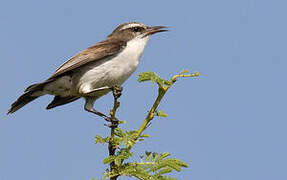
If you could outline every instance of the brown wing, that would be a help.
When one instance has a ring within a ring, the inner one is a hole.
[[[53,78],[57,77],[82,66],[90,62],[92,62],[111,56],[115,55],[122,51],[126,45],[126,43],[127,42],[110,39],[100,42],[93,46],[88,48],[77,54],[66,62],[56,70],[48,80],[55,79]]]

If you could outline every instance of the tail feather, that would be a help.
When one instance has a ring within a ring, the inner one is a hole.
[[[43,87],[48,83],[53,81],[53,79],[49,79],[41,83],[39,83],[33,84],[27,87],[24,92],[35,91],[43,90]]]
[[[46,108],[46,109],[50,109],[55,107],[58,106],[66,104],[76,100],[80,98],[80,97],[73,96],[63,97],[59,96],[55,96],[53,100]]]
[[[25,90],[23,95],[22,95],[12,104],[10,109],[9,110],[7,114],[10,114],[15,112],[30,102],[43,95],[41,92],[45,84],[49,82],[42,82],[44,83],[40,83],[34,84],[30,86]]]
[[[39,87],[41,83],[36,83],[38,84],[33,84],[27,87],[24,92],[33,91],[36,89],[34,88],[39,88]]]
[[[22,95],[12,104],[10,109],[9,110],[7,114],[10,114],[16,112],[16,111],[24,106],[30,102],[34,100],[40,96],[33,96],[31,95],[35,92],[30,92],[32,91],[28,92],[27,92]]]

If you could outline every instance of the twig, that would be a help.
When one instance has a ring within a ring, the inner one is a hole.
[[[122,91],[122,87],[119,85],[116,86],[112,87],[112,89],[114,100],[114,104],[112,109],[110,110],[110,114],[112,121],[110,125],[108,125],[111,129],[110,137],[108,147],[109,152],[109,156],[114,156],[117,148],[114,142],[115,130],[118,126],[119,125],[119,121],[115,118],[116,112],[120,104],[120,102],[118,102],[118,99],[121,95]],[[114,171],[116,167],[115,162],[111,162],[110,165],[110,172],[112,172]],[[118,176],[113,176],[115,177],[110,177],[110,180],[116,180]]]
[[[173,76],[171,79],[169,84],[162,86],[159,83],[158,86],[158,95],[152,107],[149,111],[149,112],[144,121],[140,127],[138,131],[137,135],[135,139],[136,140],[140,137],[142,133],[147,127],[150,122],[154,117],[154,115],[162,99],[169,88],[176,82],[177,78],[184,77],[195,77],[200,76],[200,73],[198,72],[194,73],[188,74],[181,73]],[[129,148],[130,149],[132,148],[132,144]]]

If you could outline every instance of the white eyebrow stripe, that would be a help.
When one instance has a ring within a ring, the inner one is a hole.
[[[143,26],[145,25],[138,23],[131,23],[133,24],[128,24],[122,27],[120,30],[122,30],[134,27]]]

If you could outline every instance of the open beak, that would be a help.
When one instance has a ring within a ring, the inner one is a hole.
[[[161,32],[169,31],[167,29],[163,29],[168,27],[164,26],[154,26],[152,27],[147,28],[145,33],[144,37],[149,36],[156,33]]]

